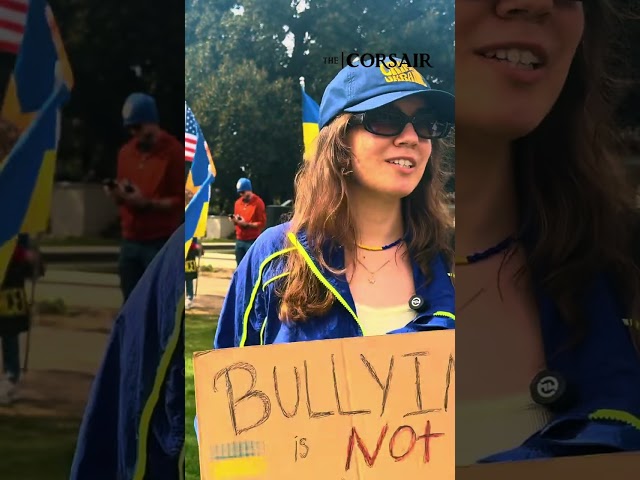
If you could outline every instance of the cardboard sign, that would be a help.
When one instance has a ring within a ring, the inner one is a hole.
[[[454,330],[321,341],[195,352],[194,357],[196,404],[198,418],[201,479],[209,480],[252,479],[304,480],[376,480],[426,478],[453,480],[455,476],[455,425]]]
[[[617,453],[611,454],[585,456],[503,463],[457,467],[455,480],[544,480],[549,479],[572,478],[583,480],[590,479],[601,479],[614,478],[618,480],[630,480],[637,479],[640,475],[640,453]]]

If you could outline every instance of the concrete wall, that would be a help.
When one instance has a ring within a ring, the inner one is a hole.
[[[63,182],[54,185],[51,216],[51,228],[50,235],[56,237],[99,236],[101,232],[118,218],[117,209],[112,201],[105,194],[100,184],[69,183]]]
[[[217,239],[226,239],[234,233],[234,224],[225,216],[209,216],[207,220],[207,225],[206,238]]]

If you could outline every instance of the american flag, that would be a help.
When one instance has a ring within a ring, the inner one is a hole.
[[[192,162],[195,155],[199,128],[194,115],[185,102],[185,161]]]
[[[29,9],[29,0],[0,0],[0,51],[15,54],[19,52],[26,25],[28,9]]]

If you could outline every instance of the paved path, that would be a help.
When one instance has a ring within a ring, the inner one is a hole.
[[[109,334],[100,332],[91,332],[53,327],[35,326],[32,330],[31,334],[28,366],[28,370],[53,370],[92,374],[96,372],[102,360]],[[26,346],[26,334],[21,334],[21,350],[23,359]]]
[[[39,302],[44,300],[61,299],[68,305],[79,306],[118,308],[122,303],[122,297],[119,287],[119,277],[114,274],[67,271],[49,269],[44,277],[37,282],[35,292],[35,301]],[[26,287],[29,295],[31,291],[31,285],[29,281]]]
[[[197,296],[210,295],[221,297],[225,297],[228,291],[230,282],[229,278],[221,278],[204,273],[199,276]]]
[[[207,265],[211,266],[215,268],[228,269],[235,269],[237,265],[236,266],[235,254],[231,253],[221,253],[214,251],[205,251],[205,255],[200,259],[201,265]]]

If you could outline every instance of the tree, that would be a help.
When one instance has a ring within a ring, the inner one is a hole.
[[[240,176],[251,176],[257,193],[268,199],[279,198],[285,200],[291,196],[290,184],[281,182],[281,178],[293,178],[299,159],[297,142],[291,140],[291,132],[302,130],[297,117],[290,115],[291,105],[297,101],[293,94],[295,90],[291,79],[268,80],[267,71],[258,68],[252,60],[235,61],[228,58],[220,65],[216,76],[206,83],[189,104],[193,110],[211,148],[218,174],[215,187],[220,189],[226,198],[233,198],[235,194],[235,184]],[[220,102],[220,98],[233,98],[232,102]],[[241,167],[246,167],[246,172],[241,171]]]
[[[351,53],[429,53],[434,69],[426,68],[421,71],[436,88],[453,91],[454,73],[454,3],[450,0],[415,1],[411,0],[309,0],[305,2],[286,0],[244,0],[240,2],[191,0],[186,8],[186,96],[213,150],[218,173],[215,186],[231,195],[242,164],[251,174],[257,190],[269,202],[277,195],[283,200],[293,196],[293,177],[302,153],[301,99],[298,78],[304,75],[307,93],[319,103],[325,87],[341,67],[326,63],[325,58]]]
[[[106,2],[74,0],[50,0],[51,7],[56,17],[75,77],[75,85],[70,101],[63,111],[63,125],[59,148],[58,175],[60,179],[77,180],[89,177],[99,178],[114,175],[117,151],[127,137],[122,125],[121,109],[126,96],[135,91],[143,91],[156,97],[162,126],[181,140],[184,134],[184,109],[183,105],[184,71],[183,31],[182,22],[175,19],[183,17],[184,11],[179,3],[167,1],[153,2]]]

